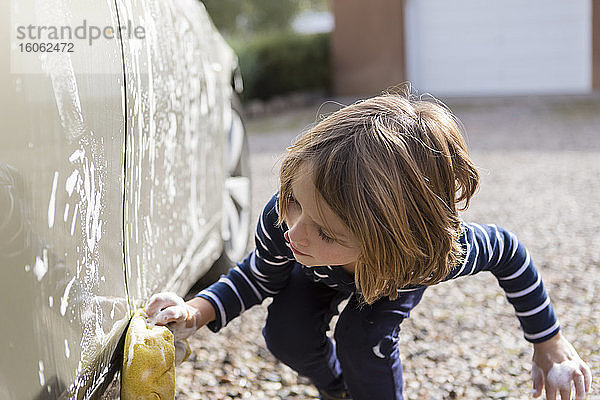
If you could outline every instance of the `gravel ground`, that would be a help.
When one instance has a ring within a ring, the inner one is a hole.
[[[534,261],[541,272],[563,327],[563,332],[591,367],[596,381],[600,378],[600,200],[600,97],[544,97],[500,99],[464,99],[447,101],[465,125],[472,153],[482,175],[481,187],[464,219],[497,224],[514,231],[528,247]],[[406,399],[530,399],[531,385],[530,375],[532,349],[522,336],[516,317],[492,275],[485,273],[429,288],[420,304],[403,324],[400,342],[404,369]],[[193,356],[177,369],[177,399],[313,399],[318,393],[307,381],[279,362],[266,350],[261,333],[267,302],[251,309],[216,335],[204,327],[190,340]],[[336,105],[329,103],[317,113],[317,106],[249,121],[254,181],[254,208],[257,213],[276,187],[276,162],[284,147],[319,115]],[[600,399],[600,386],[596,382],[588,399]]]

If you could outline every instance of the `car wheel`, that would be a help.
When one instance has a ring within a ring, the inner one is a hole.
[[[247,135],[240,103],[235,99],[232,108],[232,122],[227,137],[227,142],[225,156],[225,170],[227,175],[224,186],[223,202],[222,236],[224,244],[224,253],[231,261],[238,261],[246,255],[247,247],[250,234],[251,218],[251,186],[249,153]]]

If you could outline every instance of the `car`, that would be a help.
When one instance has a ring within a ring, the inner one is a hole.
[[[121,341],[131,316],[155,293],[169,291],[184,296],[201,277],[214,276],[245,255],[251,233],[249,156],[242,114],[236,97],[242,86],[236,56],[216,29],[201,2],[194,0],[125,0],[102,2],[87,0],[1,2],[0,13],[11,34],[3,36],[0,106],[2,117],[0,156],[0,331],[0,399],[98,399],[120,365]]]

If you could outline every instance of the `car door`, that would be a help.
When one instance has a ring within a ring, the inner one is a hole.
[[[224,175],[223,150],[226,138],[225,128],[231,122],[231,71],[234,55],[215,30],[200,2],[189,0],[162,1],[156,0],[117,0],[121,25],[143,27],[145,38],[122,35],[124,48],[127,127],[126,151],[125,226],[126,274],[131,305],[138,307],[154,293],[167,290],[183,294],[200,274],[208,269],[222,252],[221,216]]]
[[[107,370],[109,359],[129,318],[123,260],[123,213],[125,128],[122,49],[114,35],[95,40],[68,38],[59,41],[73,44],[72,50],[42,51],[39,44],[46,42],[34,27],[86,26],[113,27],[118,25],[115,3],[87,0],[20,0],[16,2],[0,2],[0,19],[9,35],[4,36],[0,67],[0,109],[2,125],[0,129],[0,321],[0,399],[53,399],[62,394],[70,398],[81,398],[90,393],[91,384],[100,380]]]

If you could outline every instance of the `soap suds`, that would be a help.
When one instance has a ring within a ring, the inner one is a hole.
[[[69,195],[70,196],[71,196],[75,187],[79,174],[78,170],[74,170],[70,176],[68,177],[65,185],[65,189]],[[79,150],[74,153],[73,153],[69,159],[72,162],[79,157]],[[78,155],[75,157],[73,156]]]
[[[141,378],[141,380],[144,381],[148,379],[151,375],[153,370],[147,369],[142,373]]]
[[[40,385],[43,386],[41,387],[45,386],[45,379],[44,368],[44,364],[42,360],[39,360],[38,363],[38,371]]]
[[[68,304],[68,299],[69,293],[73,284],[75,280],[74,276],[69,282],[66,287],[63,295],[61,299],[60,312],[63,317],[65,315]]]
[[[70,208],[70,204],[68,203],[66,203],[63,215],[63,221],[66,222],[67,222],[69,209]]]
[[[85,133],[85,128],[79,92],[75,73],[70,53],[66,52],[41,53],[40,58],[42,69],[50,79],[54,95],[54,99],[61,123],[70,140],[76,139]],[[60,26],[69,25],[69,10],[63,1],[51,1],[37,0],[34,7],[37,21],[39,25],[52,26]]]
[[[566,360],[559,364],[555,364],[548,373],[547,378],[548,384],[552,385],[561,389],[565,389],[565,390],[570,388],[574,372],[578,370],[578,365],[575,361],[571,360]]]
[[[82,160],[85,155],[85,150],[81,149],[78,149],[74,151],[69,158],[70,163],[71,162],[73,162],[78,158]]]
[[[54,173],[54,177],[53,181],[51,194],[48,207],[48,227],[51,228],[54,226],[55,215],[56,197],[56,192],[58,180],[59,173],[57,171]]]
[[[44,277],[48,270],[48,262],[47,249],[43,249],[42,254],[42,258],[38,257],[36,257],[36,262],[34,266],[34,273],[36,276],[38,281],[39,281]]]

